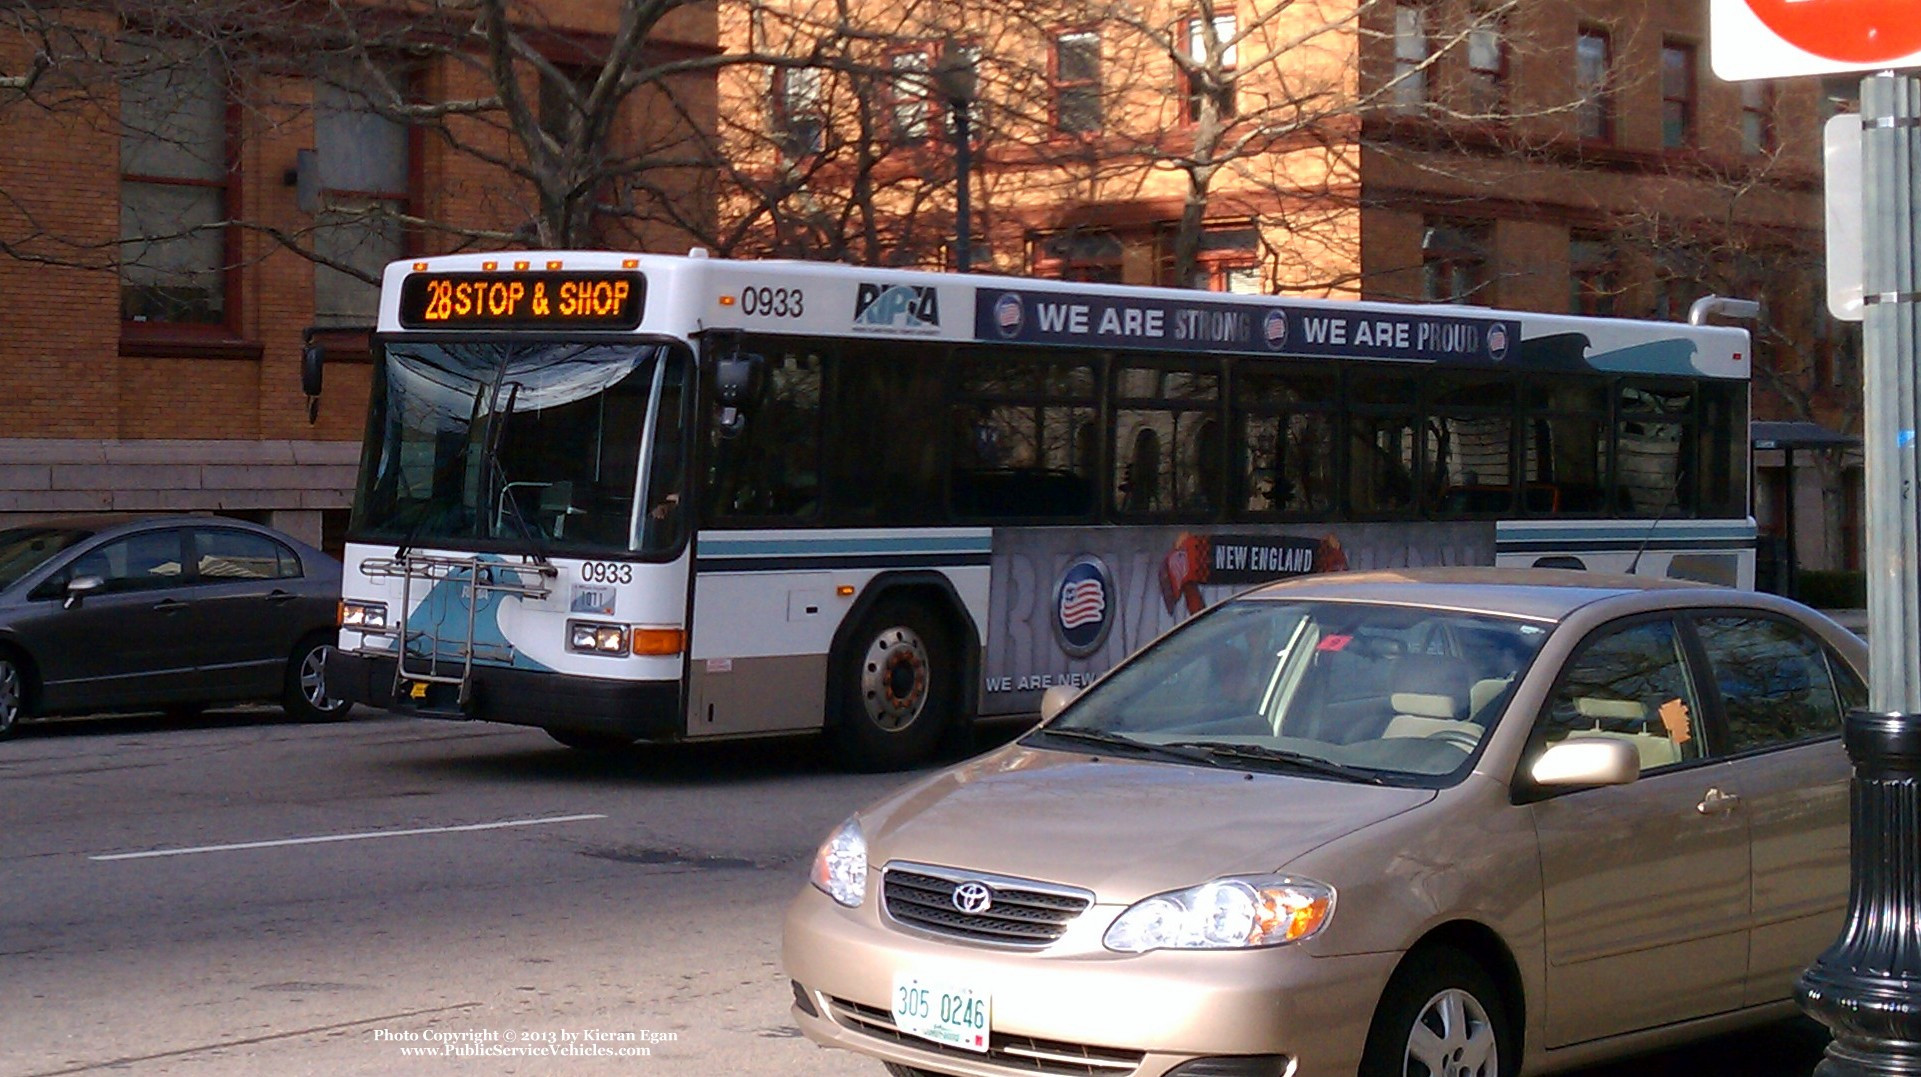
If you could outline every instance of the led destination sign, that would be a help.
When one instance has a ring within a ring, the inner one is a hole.
[[[399,321],[406,328],[459,328],[464,329],[565,327],[574,329],[629,330],[638,326],[644,305],[644,278],[636,272],[546,271],[542,272],[420,273],[405,278],[400,296]]]
[[[1456,314],[1264,304],[1178,298],[1121,298],[1107,295],[980,288],[976,293],[976,335],[982,339],[1105,347],[1173,348],[1297,356],[1358,357],[1475,365],[1499,364],[1509,359],[1520,342],[1520,322],[1511,319],[1468,317]]]

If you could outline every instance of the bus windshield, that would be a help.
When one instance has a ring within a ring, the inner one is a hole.
[[[659,344],[587,344],[547,341],[434,342],[386,341],[373,386],[371,415],[350,528],[355,537],[397,541],[404,547],[450,541],[477,548],[584,553],[665,552],[679,544],[684,360]]]

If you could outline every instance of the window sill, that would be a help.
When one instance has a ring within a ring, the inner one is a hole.
[[[179,358],[259,361],[265,352],[262,343],[232,337],[222,328],[161,325],[146,323],[123,323],[118,354],[123,357],[152,358]]]

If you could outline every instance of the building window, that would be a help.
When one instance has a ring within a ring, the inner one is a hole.
[[[893,52],[887,58],[891,76],[888,88],[888,113],[893,136],[899,142],[911,143],[927,141],[930,131],[931,58],[925,49]]]
[[[1234,14],[1216,15],[1209,19],[1200,16],[1188,19],[1186,25],[1189,57],[1196,71],[1205,73],[1218,81],[1220,87],[1215,97],[1220,118],[1231,118],[1236,112],[1236,95],[1232,78],[1237,62],[1237,22]],[[1189,122],[1197,122],[1201,115],[1205,84],[1191,72],[1183,75],[1184,88],[1184,118]],[[1208,32],[1210,24],[1220,52],[1218,65],[1209,61]]]
[[[405,124],[382,115],[367,96],[346,86],[362,79],[324,80],[315,87],[315,148],[323,201],[317,213],[314,247],[318,260],[315,269],[314,322],[318,325],[372,325],[378,316],[379,278],[385,265],[405,255],[404,217],[409,208],[410,174],[409,130]],[[387,85],[405,85],[399,76],[388,76]]]
[[[1620,291],[1620,272],[1613,244],[1603,235],[1576,232],[1570,235],[1570,310],[1576,314],[1607,317],[1616,315],[1616,301]]]
[[[1506,113],[1508,106],[1509,49],[1504,22],[1497,13],[1478,12],[1467,34],[1468,83],[1469,105],[1477,114],[1496,115]]]
[[[1576,70],[1576,99],[1577,135],[1585,141],[1612,142],[1614,122],[1612,94],[1612,54],[1610,37],[1605,31],[1594,29],[1581,29],[1577,39]]]
[[[1423,299],[1430,302],[1473,303],[1487,304],[1488,298],[1485,293],[1489,285],[1489,251],[1491,247],[1491,226],[1484,222],[1443,221],[1429,219],[1424,228],[1422,245]]]
[[[822,102],[822,71],[817,68],[777,68],[774,72],[772,99],[774,103],[774,134],[783,152],[791,159],[819,154],[823,148],[825,124]]]
[[[1673,149],[1694,145],[1696,136],[1696,101],[1695,46],[1670,42],[1662,47],[1662,135],[1664,148]]]
[[[1426,7],[1415,4],[1395,4],[1394,9],[1394,70],[1389,99],[1396,108],[1418,108],[1429,101],[1427,65],[1432,54],[1428,32]]]
[[[1056,91],[1055,118],[1057,130],[1064,133],[1086,133],[1100,130],[1103,123],[1101,88],[1101,45],[1099,35],[1093,31],[1075,31],[1059,35],[1055,40],[1054,61]]]
[[[236,177],[230,166],[227,102],[221,71],[213,56],[151,43],[128,43],[125,48],[131,74],[121,86],[120,193],[121,310],[124,322],[223,325],[227,320],[228,229],[230,186]]]
[[[1743,152],[1752,155],[1771,153],[1776,149],[1774,118],[1775,91],[1772,82],[1748,81],[1740,84],[1741,96],[1741,132]]]
[[[1086,282],[1121,283],[1125,247],[1120,238],[1110,231],[1070,231],[1037,238],[1030,248],[1031,270],[1036,276]]]

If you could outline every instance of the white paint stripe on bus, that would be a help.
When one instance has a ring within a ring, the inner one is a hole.
[[[117,861],[290,846],[436,834],[459,833],[604,819],[605,814],[581,814],[566,816],[512,820],[475,824],[337,834],[135,852],[93,855],[87,858],[93,861]]]

